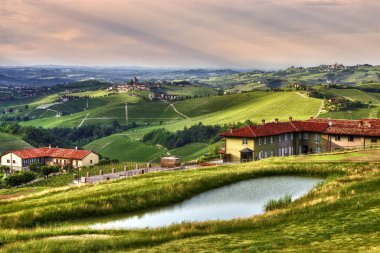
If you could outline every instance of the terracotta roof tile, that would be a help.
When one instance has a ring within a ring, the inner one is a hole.
[[[35,158],[46,157],[50,157],[68,159],[82,159],[92,152],[93,151],[87,150],[66,149],[58,148],[51,148],[46,147],[42,148],[35,148],[22,150],[14,151],[10,152],[18,156],[23,159]]]
[[[247,138],[278,135],[286,133],[299,132],[312,132],[332,134],[367,136],[380,136],[380,119],[345,120],[327,119],[312,119],[304,121],[295,121],[275,123],[268,123],[260,125],[242,127],[244,128],[234,129],[221,134],[221,136],[228,137],[249,137]]]

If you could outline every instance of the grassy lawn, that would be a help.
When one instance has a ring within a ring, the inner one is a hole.
[[[380,163],[362,163],[288,162],[288,158],[282,158],[278,161],[266,160],[258,162],[168,173],[156,173],[104,183],[79,187],[65,187],[42,191],[14,201],[0,201],[0,250],[4,252],[109,251],[154,252],[224,252],[228,251],[239,252],[350,252],[354,251],[375,252],[379,250],[380,201],[378,197],[380,189]],[[119,213],[126,213],[179,202],[203,191],[246,179],[271,175],[298,175],[321,176],[327,179],[308,194],[284,207],[251,218],[193,223],[185,223],[157,229],[123,230],[93,230],[66,222],[76,218],[101,216]],[[50,223],[51,227],[43,225]]]

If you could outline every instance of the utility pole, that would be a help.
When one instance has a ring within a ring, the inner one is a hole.
[[[126,122],[128,126],[128,103],[125,103],[125,108]]]

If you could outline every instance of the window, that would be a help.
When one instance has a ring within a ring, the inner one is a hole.
[[[353,142],[354,140],[354,136],[348,136],[348,140],[349,142]]]
[[[10,162],[9,158],[7,161],[8,165]]]
[[[304,133],[304,139],[309,139],[309,134],[308,133]]]
[[[15,159],[14,161],[13,159],[12,163],[16,163]]]
[[[270,139],[270,143],[273,143],[273,136],[271,136]]]
[[[377,138],[371,138],[371,143],[377,143]]]
[[[259,138],[258,141],[259,145],[261,145],[261,138]]]
[[[289,155],[293,155],[293,147],[291,146],[289,146]]]
[[[267,139],[268,138],[264,137],[264,144],[266,144],[267,140],[266,142]]]
[[[298,135],[300,141],[302,138],[302,133],[300,133]]]
[[[321,153],[321,148],[322,147],[318,146],[316,148],[316,153]]]
[[[242,140],[242,144],[247,144],[248,142],[247,138],[243,138]]]
[[[314,135],[314,142],[315,144],[319,144],[320,142],[320,135],[316,133]]]
[[[291,140],[293,140],[293,133],[290,134]]]
[[[288,147],[285,147],[285,154],[288,154]]]
[[[336,135],[335,137],[335,141],[340,141],[341,137],[340,135]]]
[[[281,142],[281,135],[278,136],[278,141]]]
[[[288,134],[285,134],[285,135],[284,139],[287,140],[288,140]]]
[[[268,156],[268,155],[267,151],[264,151],[264,157],[267,158]]]
[[[278,156],[282,156],[281,148],[279,148],[278,151]]]
[[[270,152],[270,157],[273,157],[274,153],[272,149]]]
[[[93,162],[93,160],[90,160],[91,165]]]

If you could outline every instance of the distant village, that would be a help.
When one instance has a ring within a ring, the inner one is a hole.
[[[162,85],[168,83],[159,81],[157,82],[150,82],[148,81],[140,82],[136,76],[134,76],[133,79],[126,83],[115,84],[106,89],[109,91],[116,91],[122,93],[127,93],[132,92],[132,96],[134,91],[149,91],[149,100],[153,101],[154,100],[173,101],[178,99],[178,95],[166,93],[162,88]],[[187,81],[181,80],[179,81],[171,81],[170,84],[178,86],[184,86],[191,85],[191,83]]]

